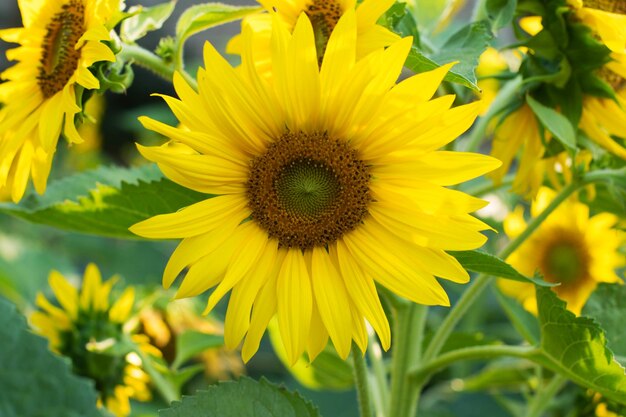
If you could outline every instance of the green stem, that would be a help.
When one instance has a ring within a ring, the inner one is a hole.
[[[430,361],[435,358],[452,332],[454,328],[469,308],[490,283],[493,278],[491,276],[480,274],[463,294],[457,303],[450,311],[436,332],[424,355],[424,361]],[[530,221],[524,231],[507,245],[498,255],[499,258],[505,259],[519,247],[541,224],[561,203],[580,187],[584,183],[574,181],[562,189],[545,209],[536,217]]]
[[[359,404],[360,416],[363,417],[371,417],[373,416],[371,408],[370,395],[368,380],[368,375],[365,360],[361,351],[356,344],[353,343],[352,348],[352,355],[354,371],[354,380],[357,391],[357,395]]]
[[[372,386],[372,395],[377,417],[383,417],[388,409],[389,403],[389,388],[387,380],[387,376],[383,361],[383,356],[381,347],[373,334],[369,334],[369,345],[367,352],[373,373]]]
[[[175,69],[173,65],[165,61],[157,55],[146,49],[138,45],[132,44],[124,44],[119,55],[120,59],[126,61],[130,61],[143,68],[147,69],[170,83],[172,82]],[[179,72],[192,87],[197,90],[197,83],[190,75],[180,68]]]
[[[395,320],[394,343],[392,359],[390,408],[388,415],[392,417],[414,417],[416,413],[421,386],[414,382],[408,373],[409,369],[418,365],[420,360],[427,307],[412,303],[398,310]]]
[[[153,365],[151,359],[138,348],[134,351],[140,356],[142,363],[142,367],[150,377],[151,382],[168,405],[175,401],[180,399],[180,395],[172,384],[164,378],[162,374],[157,371]]]
[[[477,121],[465,143],[464,151],[473,152],[477,151],[486,135],[487,129],[491,120],[505,108],[519,92],[520,87],[522,84],[522,77],[516,77],[504,85],[491,104],[486,114],[477,119]]]
[[[525,417],[540,417],[553,399],[555,395],[559,392],[566,382],[566,378],[559,374],[556,374],[550,382],[539,390],[537,392],[535,396],[528,406]]]
[[[476,3],[472,12],[472,16],[471,21],[474,22],[485,19],[489,16],[487,16],[486,4],[486,0],[478,0]]]
[[[534,354],[537,348],[528,346],[492,345],[485,346],[477,346],[460,349],[445,353],[431,361],[424,364],[409,371],[409,374],[420,380],[424,380],[430,375],[438,370],[446,367],[455,362],[463,360],[483,359],[503,356],[507,356],[525,358],[531,358]]]

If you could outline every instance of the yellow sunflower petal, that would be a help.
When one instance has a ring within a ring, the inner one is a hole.
[[[278,323],[289,364],[294,364],[305,349],[309,335],[312,310],[312,295],[310,278],[305,263],[303,255],[299,249],[290,249],[286,255],[276,283]]]
[[[78,292],[75,287],[72,286],[63,275],[56,271],[52,271],[49,276],[49,284],[53,291],[57,299],[65,311],[67,311],[69,317],[73,320],[77,319],[78,309]]]
[[[331,261],[329,254],[322,248],[313,248],[311,265],[312,269],[311,279],[313,292],[320,316],[340,357],[346,359],[350,352],[352,337],[352,325],[349,299],[342,278]]]

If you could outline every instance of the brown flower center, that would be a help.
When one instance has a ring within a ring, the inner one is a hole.
[[[305,11],[310,20],[314,30],[316,45],[318,59],[321,64],[323,57],[330,35],[337,24],[343,13],[341,6],[337,0],[312,0]]]
[[[251,162],[247,187],[247,194],[253,218],[272,238],[278,239],[280,246],[305,250],[317,246],[325,247],[357,227],[367,214],[368,203],[372,200],[369,188],[370,168],[358,157],[358,153],[345,142],[329,137],[327,133],[304,134],[288,132],[275,142],[269,145],[265,153],[255,158]]]
[[[584,0],[584,6],[586,7],[593,8],[609,12],[620,14],[626,14],[626,0]]]
[[[81,0],[71,0],[65,4],[61,6],[61,10],[53,16],[46,28],[46,32],[43,42],[39,68],[38,83],[44,98],[49,98],[64,88],[76,69],[81,55],[81,51],[74,48],[76,44],[85,31],[84,22],[84,6]]]
[[[598,70],[597,76],[609,84],[615,91],[619,91],[625,87],[626,87],[626,81],[623,77],[604,66]]]
[[[581,237],[571,231],[559,229],[553,232],[554,239],[548,243],[540,260],[540,269],[547,281],[557,283],[561,283],[561,287],[556,287],[557,294],[560,289],[565,290],[569,287],[578,285],[583,280],[589,277],[590,256]]]

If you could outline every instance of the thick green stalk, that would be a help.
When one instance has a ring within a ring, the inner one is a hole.
[[[389,388],[387,380],[387,373],[383,361],[382,349],[374,334],[369,334],[369,345],[367,352],[370,361],[373,377],[371,381],[372,397],[377,417],[385,417],[389,406]]]
[[[539,390],[537,392],[535,396],[529,404],[526,412],[525,417],[541,417],[541,416],[555,396],[561,389],[568,379],[557,373],[550,382]]]
[[[410,376],[408,372],[411,368],[417,366],[420,360],[427,307],[412,303],[396,311],[392,357],[391,384],[391,395],[388,417],[414,417],[417,409],[420,387]]]
[[[131,61],[135,64],[152,72],[156,75],[171,83],[172,82],[175,69],[173,65],[165,61],[157,55],[146,49],[136,44],[124,44],[121,51],[118,56],[121,59],[125,61]],[[179,70],[180,73],[191,86],[197,91],[197,83],[190,75],[183,70]]]
[[[502,356],[507,356],[525,358],[531,358],[535,352],[536,348],[528,346],[490,345],[484,346],[476,346],[464,348],[447,352],[430,361],[410,370],[409,374],[413,376],[418,380],[424,381],[429,375],[458,361],[499,357]]]
[[[354,374],[354,379],[359,405],[360,417],[373,417],[371,406],[370,396],[367,367],[362,353],[356,344],[353,343],[352,348],[352,355]]]

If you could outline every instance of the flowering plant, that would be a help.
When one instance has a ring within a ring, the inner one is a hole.
[[[626,412],[626,327],[622,325],[626,243],[626,3],[621,0],[438,0],[259,0],[255,5],[167,2],[151,5],[112,0],[17,0],[21,23],[0,30],[7,49],[0,82],[0,353],[0,411],[8,416],[318,416],[403,417],[489,414],[519,417],[562,416],[621,416]],[[297,383],[317,399],[277,386]],[[119,275],[102,281],[100,270]],[[74,271],[87,263],[83,278]]]

